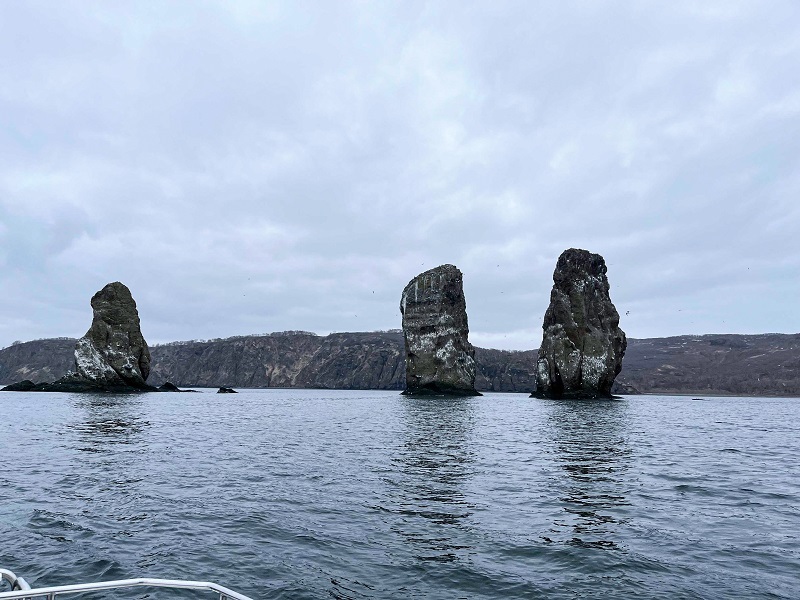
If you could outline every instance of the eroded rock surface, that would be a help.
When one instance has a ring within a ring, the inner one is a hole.
[[[428,394],[479,395],[474,386],[476,371],[474,356],[475,350],[468,340],[468,325],[462,273],[455,266],[447,264],[437,267],[421,274],[411,280],[402,293],[400,309],[403,316],[403,330],[405,342],[406,366],[406,394]]]
[[[549,306],[545,314],[543,325],[544,335],[538,355],[536,378],[537,383],[536,396],[555,398],[577,398],[610,397],[615,377],[620,372],[627,342],[625,334],[619,327],[619,315],[610,299],[606,265],[602,256],[578,249],[568,249],[560,256],[553,276],[554,282]]]
[[[84,337],[78,340],[75,350],[75,359],[74,378],[102,386],[129,386],[135,388],[145,388],[150,371],[150,352],[141,332],[139,316],[135,302],[128,288],[119,281],[107,285],[92,297],[93,320],[90,328]]]

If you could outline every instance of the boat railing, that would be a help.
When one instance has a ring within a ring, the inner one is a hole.
[[[19,590],[27,590],[31,588],[27,583],[22,577],[18,577],[11,571],[6,569],[0,568],[0,581],[5,580],[10,584],[12,591]]]
[[[11,584],[13,590],[6,592],[0,592],[0,600],[29,599],[43,598],[47,600],[52,600],[63,595],[105,590],[113,590],[138,587],[147,588],[165,588],[216,592],[219,596],[219,600],[252,600],[251,598],[215,583],[198,581],[149,578],[141,578],[80,584],[75,584],[37,588],[31,588],[24,579],[5,569],[0,569],[0,576]]]

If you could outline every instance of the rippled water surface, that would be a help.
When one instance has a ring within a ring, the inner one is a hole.
[[[107,397],[61,394],[0,393],[0,563],[37,586],[144,576],[212,580],[256,598],[798,598],[800,588],[800,400],[640,396],[599,402],[543,401],[516,394],[488,394],[478,399],[413,400],[391,392],[284,390],[252,390],[233,395],[205,393]]]

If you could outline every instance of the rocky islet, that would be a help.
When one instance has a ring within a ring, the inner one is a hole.
[[[75,344],[73,369],[53,383],[35,383],[29,380],[24,380],[6,387],[2,391],[44,391],[125,393],[143,391],[181,391],[171,384],[156,388],[146,383],[150,370],[150,354],[148,346],[142,335],[137,307],[129,288],[120,282],[113,282],[106,285],[91,298],[93,313],[92,323],[87,333]]]
[[[409,395],[448,395],[471,396],[480,395],[475,389],[476,368],[474,347],[467,341],[469,332],[461,271],[453,265],[445,264],[419,274],[408,283],[402,293],[400,307],[405,345],[406,362],[406,389],[403,393]]]
[[[119,281],[108,284],[91,298],[91,304],[93,311],[93,320],[88,332],[76,343],[74,372],[76,378],[100,386],[129,386],[135,388],[144,388],[150,372],[150,354],[148,346],[142,335],[137,307],[129,289]]]
[[[610,397],[615,377],[620,373],[627,342],[625,334],[619,327],[619,315],[610,298],[606,264],[602,256],[580,249],[571,248],[563,252],[559,258],[554,272],[550,303],[543,319],[543,338],[537,360],[535,396],[550,398],[583,398]]]

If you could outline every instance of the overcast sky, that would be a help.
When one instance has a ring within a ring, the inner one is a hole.
[[[628,337],[800,331],[800,1],[514,2],[95,2],[0,2],[0,347],[17,340],[84,334],[91,322],[90,296],[115,279],[129,286],[139,307],[144,336],[150,343],[299,329],[321,333],[400,328],[399,300],[403,287],[415,274],[446,262],[462,269],[473,344],[514,350],[538,347],[556,259],[569,246],[589,249],[605,256],[612,295]]]

